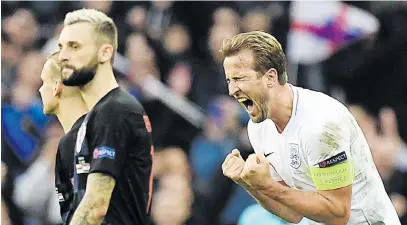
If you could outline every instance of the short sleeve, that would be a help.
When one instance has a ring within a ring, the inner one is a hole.
[[[140,115],[133,113],[124,113],[126,112],[119,113],[115,110],[101,110],[96,113],[94,118],[92,118],[92,125],[90,135],[88,138],[90,144],[89,147],[92,160],[91,161],[90,173],[95,173],[95,172],[108,174],[116,179],[119,175],[126,160],[128,151],[134,151],[137,149],[133,149],[132,143],[136,143],[140,137],[137,132],[142,128],[146,129],[142,115]]]
[[[351,136],[350,128],[347,124],[342,124],[336,121],[329,121],[316,128],[306,141],[305,149],[307,154],[308,164],[310,168],[311,174],[314,184],[318,190],[331,190],[345,187],[352,184],[354,176],[353,171],[353,165],[350,152],[351,142],[350,138]]]

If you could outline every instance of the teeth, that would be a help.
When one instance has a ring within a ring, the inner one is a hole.
[[[237,100],[240,102],[243,102],[249,100],[245,98],[241,98]]]

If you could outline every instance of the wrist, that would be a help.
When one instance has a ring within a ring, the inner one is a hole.
[[[277,188],[276,186],[277,182],[275,182],[271,179],[263,179],[265,180],[261,180],[261,181],[251,185],[251,188],[255,189],[261,193],[268,193],[272,192]]]
[[[246,189],[250,187],[249,186],[246,182],[241,179],[237,179],[239,180],[235,180],[235,184],[236,183]]]

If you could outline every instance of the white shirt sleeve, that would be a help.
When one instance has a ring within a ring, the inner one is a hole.
[[[317,125],[317,127],[306,142],[305,149],[307,155],[307,159],[314,185],[319,190],[332,190],[345,187],[350,185],[353,183],[355,171],[351,156],[351,125],[343,120],[338,119],[337,121],[329,120],[320,125],[319,130]]]
[[[346,123],[341,123],[338,121],[334,121],[330,120],[316,128],[306,141],[305,148],[308,160],[309,167],[314,167],[319,166],[320,163],[330,163],[326,161],[344,152],[346,155],[347,160],[349,160],[351,156],[350,151],[351,144],[350,141],[351,132],[350,131],[350,126]]]

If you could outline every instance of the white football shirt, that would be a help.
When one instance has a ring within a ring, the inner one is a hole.
[[[349,224],[375,224],[396,225],[400,224],[397,214],[386,192],[382,181],[374,164],[369,147],[361,130],[353,116],[342,103],[322,93],[301,88],[290,85],[294,95],[292,115],[284,131],[280,134],[272,120],[268,119],[260,123],[255,123],[250,120],[248,126],[248,135],[255,152],[265,154],[271,165],[270,169],[273,180],[283,181],[289,186],[296,189],[307,191],[316,191],[318,186],[321,190],[321,181],[317,179],[322,177],[324,191],[342,187],[352,184],[352,193],[351,212]],[[330,177],[329,173],[323,173],[331,168],[335,168],[350,164],[352,168],[351,172],[352,176],[348,184],[334,176]],[[310,220],[310,224],[321,224],[314,222]],[[319,171],[318,174],[312,171]]]

